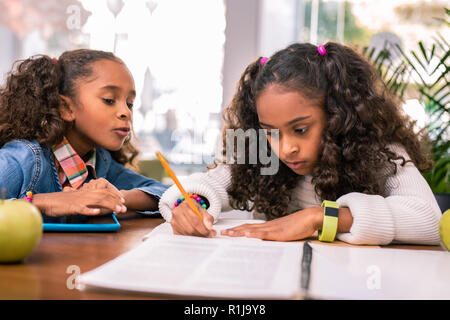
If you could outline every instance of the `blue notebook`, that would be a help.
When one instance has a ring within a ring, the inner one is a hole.
[[[51,222],[47,222],[43,223],[43,231],[46,232],[112,232],[116,231],[120,228],[120,224],[117,219],[114,213],[100,216],[89,216],[79,215],[64,217],[59,221]]]

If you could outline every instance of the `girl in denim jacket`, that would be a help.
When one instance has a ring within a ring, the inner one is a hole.
[[[6,198],[24,198],[29,190],[33,193],[32,201],[44,215],[44,221],[51,221],[71,214],[95,215],[114,211],[118,213],[134,210],[150,213],[157,212],[159,198],[166,189],[165,185],[140,175],[129,169],[138,152],[131,142],[133,101],[136,95],[133,77],[123,62],[112,53],[85,49],[64,52],[59,59],[41,55],[18,62],[8,75],[5,86],[0,89],[0,188],[6,190]]]

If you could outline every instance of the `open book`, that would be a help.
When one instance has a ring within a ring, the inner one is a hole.
[[[82,275],[79,282],[84,285],[138,292],[149,292],[187,296],[236,298],[265,298],[284,299],[291,298],[300,292],[300,264],[303,246],[301,242],[288,243],[264,241],[258,239],[225,237],[205,238],[173,235],[170,223],[163,223],[154,229],[139,246],[98,268]],[[258,223],[262,220],[228,220],[224,219],[214,225],[215,231],[245,223]]]
[[[97,287],[139,292],[158,293],[185,296],[263,299],[285,299],[303,297],[304,293],[300,288],[303,242],[276,242],[245,238],[235,238],[220,236],[210,239],[195,237],[173,235],[170,224],[163,223],[152,231],[139,246],[111,261],[91,271],[81,275],[79,281],[84,287]],[[339,246],[314,242],[310,244],[312,248],[311,276],[308,294],[310,298],[333,299],[450,299],[450,252],[441,251]],[[263,221],[257,220],[237,220],[223,219],[213,226],[218,230],[246,223],[258,223]]]

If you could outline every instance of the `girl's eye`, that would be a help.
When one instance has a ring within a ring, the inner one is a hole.
[[[133,108],[133,103],[127,103],[128,108],[131,109]]]
[[[115,99],[111,99],[103,98],[103,100],[106,104],[111,105],[113,105],[115,101],[113,100]]]
[[[308,127],[303,127],[305,128],[301,128],[295,129],[295,132],[300,134],[304,134],[308,129]]]

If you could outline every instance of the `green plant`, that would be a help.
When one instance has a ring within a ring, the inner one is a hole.
[[[434,165],[431,171],[423,174],[434,193],[450,193],[450,84],[449,62],[450,56],[449,44],[441,34],[437,33],[430,48],[426,48],[422,41],[418,41],[418,50],[411,50],[409,54],[403,52],[399,46],[393,46],[386,43],[383,49],[374,56],[374,49],[364,48],[363,52],[375,66],[386,85],[392,93],[402,100],[406,91],[414,91],[418,94],[418,98],[425,107],[425,111],[429,118],[426,127],[431,145]],[[450,10],[445,8],[447,17],[444,23],[449,27]],[[392,59],[392,57],[399,54],[401,59]]]

